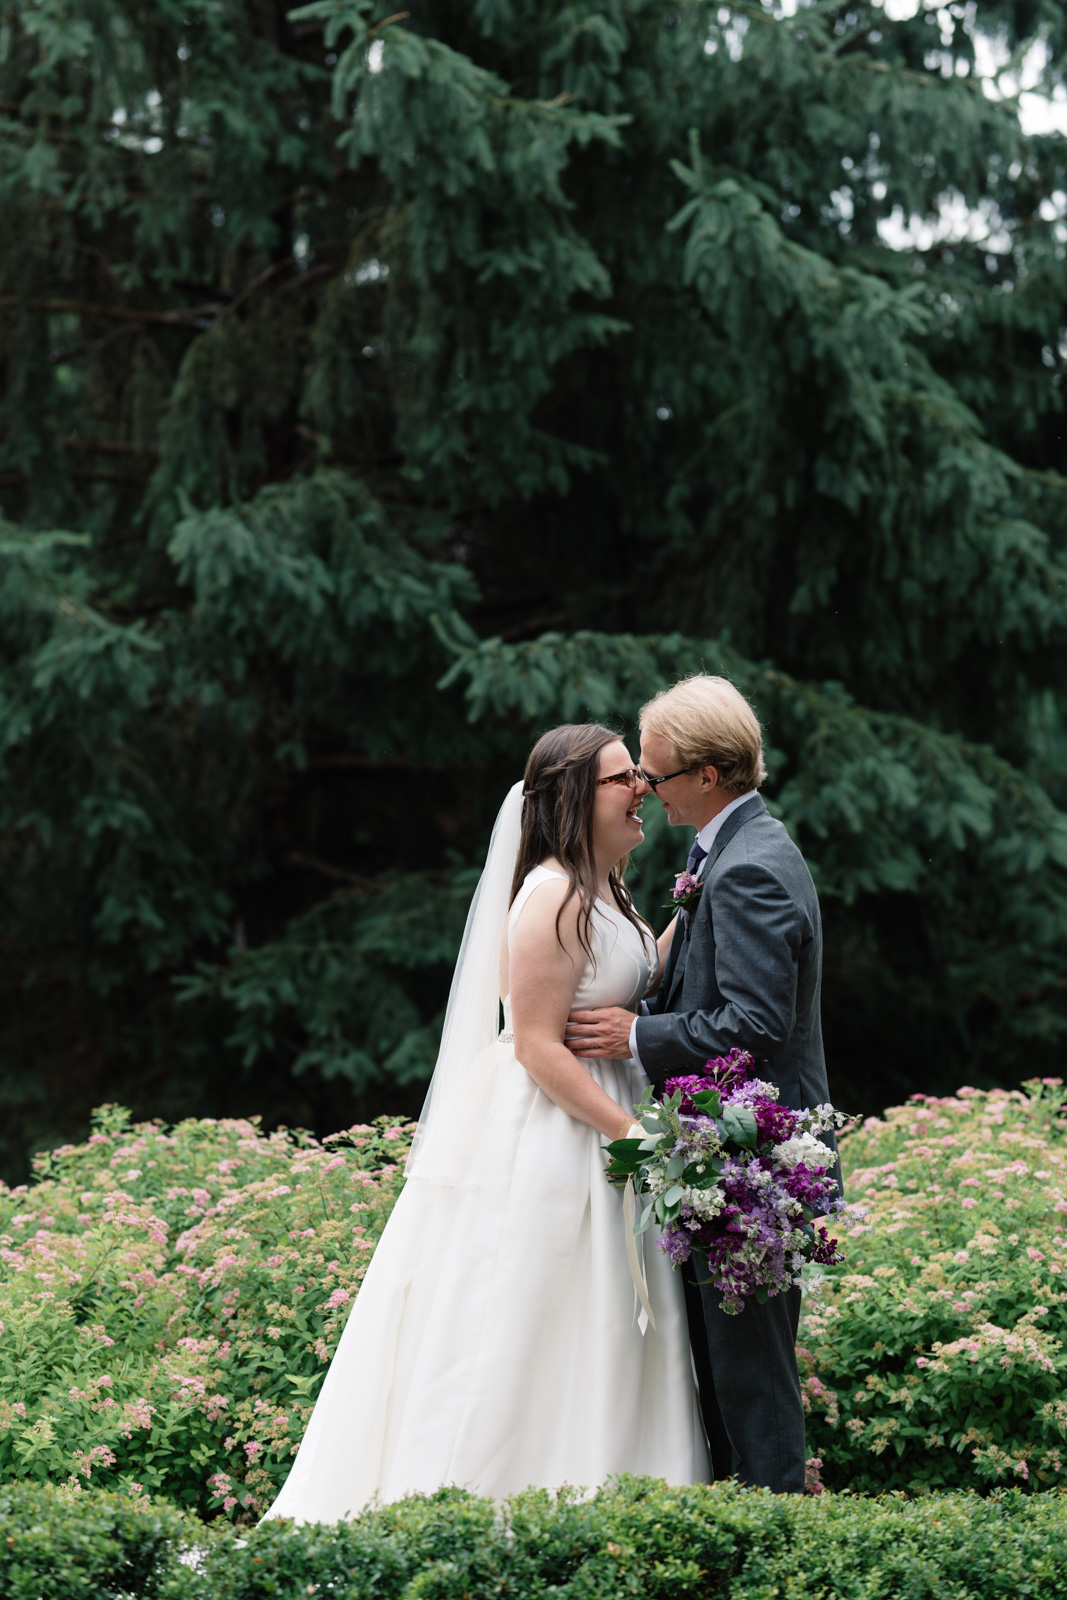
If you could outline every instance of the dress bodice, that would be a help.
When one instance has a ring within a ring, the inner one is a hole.
[[[650,934],[643,939],[637,928],[615,907],[598,898],[595,904],[590,932],[592,956],[588,958],[575,994],[574,1009],[583,1009],[606,1006],[619,1006],[634,1009],[647,990],[658,956]],[[521,913],[533,891],[550,878],[561,878],[562,874],[543,866],[537,866],[526,877],[510,910],[507,927],[509,951]],[[504,1029],[512,1031],[510,995],[504,999]]]

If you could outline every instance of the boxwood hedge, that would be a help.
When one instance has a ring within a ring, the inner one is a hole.
[[[305,1527],[279,1522],[240,1532],[222,1518],[210,1526],[167,1504],[90,1489],[75,1491],[29,1484],[0,1490],[0,1595],[11,1600],[300,1600],[319,1595],[344,1600],[603,1600],[801,1600],[1045,1600],[1067,1594],[1067,1497],[1057,1491],[1032,1497],[1011,1489],[985,1497],[964,1493],[869,1498],[856,1496],[777,1497],[727,1484],[674,1489],[651,1479],[623,1478],[591,1495],[529,1491],[500,1506],[453,1488],[369,1512],[351,1524]]]

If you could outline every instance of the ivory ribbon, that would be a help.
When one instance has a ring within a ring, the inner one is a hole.
[[[627,1180],[624,1192],[623,1202],[627,1257],[634,1286],[642,1308],[638,1321],[641,1333],[645,1334],[649,1325],[655,1330],[655,1322],[649,1298],[647,1283],[634,1231],[636,1216],[634,1180],[631,1175]]]

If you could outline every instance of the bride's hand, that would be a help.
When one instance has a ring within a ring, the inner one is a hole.
[[[625,1113],[617,1131],[612,1135],[612,1139],[642,1138],[646,1136],[645,1131],[641,1125],[634,1120],[632,1114]]]

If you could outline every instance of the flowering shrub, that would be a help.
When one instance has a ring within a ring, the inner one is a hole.
[[[952,1098],[917,1096],[843,1136],[842,1157],[851,1206],[868,1214],[850,1236],[847,1268],[830,1276],[821,1296],[806,1305],[799,1342],[810,1451],[821,1458],[826,1487],[855,1489],[981,1487],[1004,1482],[1030,1489],[1067,1485],[1067,1133],[1061,1080],[1028,1083],[1024,1092],[961,1090]]]
[[[249,1120],[130,1125],[123,1112],[105,1107],[88,1141],[39,1158],[33,1186],[0,1190],[0,1478],[169,1497],[192,1508],[252,1520],[266,1507],[283,1480],[376,1241],[399,1191],[410,1128],[388,1118],[322,1142],[285,1131],[266,1136]],[[805,1308],[800,1353],[809,1426],[809,1489],[829,1488],[1067,1487],[1067,1127],[1061,1083],[1045,1080],[1022,1093],[962,1091],[945,1099],[918,1097],[842,1137],[842,1152],[851,1204],[868,1215],[849,1237],[847,1264]]]
[[[248,1518],[264,1510],[284,1478],[375,1243],[399,1190],[410,1127],[386,1118],[319,1143],[303,1133],[263,1134],[253,1121],[188,1121],[168,1132],[159,1123],[131,1126],[122,1110],[104,1107],[87,1142],[37,1158],[37,1182],[14,1189],[0,1187],[0,1478],[163,1494],[201,1511],[216,1508]]]

